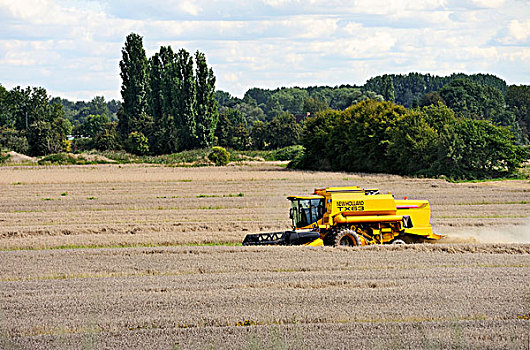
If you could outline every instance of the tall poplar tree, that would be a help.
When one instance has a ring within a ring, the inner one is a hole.
[[[395,100],[395,92],[394,87],[393,80],[391,76],[385,74],[383,77],[382,92],[384,99],[389,102],[394,102]]]
[[[194,74],[194,69],[193,58],[185,49],[180,49],[177,55],[176,70],[177,70],[176,97],[175,124],[179,134],[179,149],[192,149],[197,145],[196,122],[196,84]]]
[[[120,62],[120,73],[122,80],[121,94],[123,101],[122,107],[123,111],[119,115],[119,122],[118,126],[121,136],[125,139],[134,132],[149,136],[152,122],[151,118],[147,115],[148,99],[148,63],[143,45],[142,36],[131,32],[126,38],[125,44],[122,50],[122,59]]]
[[[161,77],[161,106],[162,118],[160,126],[163,130],[163,134],[161,140],[163,144],[162,153],[172,153],[176,152],[181,148],[180,144],[182,143],[179,133],[176,117],[179,114],[178,110],[179,106],[177,86],[179,81],[177,69],[177,55],[173,52],[172,47],[160,47]]]
[[[197,147],[210,147],[213,142],[215,130],[219,119],[217,101],[215,98],[215,83],[216,79],[212,69],[207,66],[205,54],[198,51],[195,53],[196,71],[196,90],[197,112],[196,123],[197,143]]]

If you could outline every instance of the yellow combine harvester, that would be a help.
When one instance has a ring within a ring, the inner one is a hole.
[[[254,234],[246,235],[242,245],[305,245],[314,246],[331,245],[358,246],[390,243],[394,244],[417,243],[439,239],[443,236],[434,233],[430,224],[430,206],[428,200],[396,200],[392,194],[383,194],[377,189],[362,189],[358,187],[332,187],[323,189],[316,189],[313,195],[305,196],[291,196],[287,198],[291,203],[290,215],[293,225],[293,231]]]

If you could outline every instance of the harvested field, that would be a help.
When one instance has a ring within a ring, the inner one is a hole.
[[[530,311],[528,279],[530,275],[530,244],[492,245],[482,244],[440,245],[362,249],[283,247],[248,248],[244,247],[175,247],[1,252],[0,297],[3,307],[1,347],[44,348],[133,348],[156,349],[176,348],[191,349],[229,348],[349,348],[354,345],[364,348],[461,348],[524,349],[528,341],[530,321],[524,319]]]
[[[104,348],[183,349],[273,349],[340,348],[399,349],[433,348],[530,349],[530,181],[506,181],[456,184],[434,179],[409,179],[397,176],[289,171],[274,163],[264,163],[216,168],[181,168],[135,165],[62,166],[44,167],[0,167],[0,349],[21,348],[99,349]],[[240,243],[246,233],[289,229],[287,194],[308,194],[316,187],[343,185],[377,187],[401,197],[428,199],[432,206],[433,229],[448,236],[437,244],[352,248],[192,246]]]
[[[118,165],[43,167],[0,167],[1,222],[0,231],[0,249],[32,249],[71,246],[113,246],[239,243],[247,233],[289,229],[287,194],[310,194],[316,187],[350,185],[366,187],[378,187],[383,191],[391,191],[399,198],[403,197],[428,199],[432,206],[432,223],[435,231],[449,235],[449,242],[530,242],[530,181],[507,181],[476,183],[449,183],[443,180],[423,179],[410,179],[397,176],[292,171],[284,169],[272,162],[257,165],[214,168],[178,168],[154,166]]]

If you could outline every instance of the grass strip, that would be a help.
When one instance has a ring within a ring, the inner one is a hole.
[[[145,248],[168,247],[196,247],[219,246],[242,246],[241,242],[205,242],[203,243],[172,244],[141,243],[135,244],[99,244],[67,245],[36,247],[15,247],[5,248],[7,247],[0,248],[0,251],[33,251],[56,250],[79,249],[108,249],[131,248]]]

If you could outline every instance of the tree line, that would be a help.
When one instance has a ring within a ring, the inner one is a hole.
[[[437,91],[454,80],[461,79],[466,79],[483,86],[489,86],[498,90],[505,95],[507,91],[507,84],[503,79],[491,74],[481,74],[483,73],[469,75],[462,73],[455,73],[448,76],[439,76],[414,72],[405,75],[401,74],[386,74],[370,78],[363,86],[363,90],[373,91],[383,95],[385,90],[388,89],[388,81],[392,82],[394,93],[393,99],[386,99],[409,108],[417,106],[424,95],[430,92]]]
[[[391,102],[380,102],[369,100],[354,105],[343,111],[328,110],[308,119],[305,124],[302,135],[302,143],[306,152],[292,163],[294,167],[309,169],[321,169],[360,172],[378,172],[408,175],[418,175],[433,176],[443,175],[453,178],[476,178],[510,176],[528,157],[527,151],[521,146],[515,145],[512,141],[513,136],[507,128],[498,126],[487,120],[480,120],[458,117],[452,109],[442,104],[431,105],[420,108],[410,109]]]
[[[203,53],[191,54],[184,49],[175,51],[169,46],[163,46],[151,57],[146,56],[142,36],[132,33],[126,37],[120,62],[121,89],[122,101],[106,101],[100,95],[88,102],[51,98],[43,88],[15,88],[8,91],[0,85],[0,147],[32,155],[41,155],[63,151],[102,150],[125,150],[138,154],[167,154],[195,148],[208,148],[214,145],[241,150],[253,149],[270,150],[303,143],[307,150],[303,165],[337,169],[338,164],[331,154],[321,153],[321,160],[317,159],[310,142],[325,134],[311,126],[326,115],[345,123],[353,121],[342,117],[354,106],[385,106],[403,117],[380,120],[383,125],[396,123],[396,131],[379,142],[416,149],[427,142],[418,140],[410,135],[423,135],[438,147],[435,153],[431,147],[425,154],[437,154],[437,158],[430,158],[424,163],[417,161],[425,172],[436,173],[434,164],[444,164],[442,146],[462,150],[468,141],[472,144],[489,144],[479,135],[486,130],[512,144],[527,144],[530,127],[530,85],[508,86],[504,80],[489,74],[454,74],[445,77],[416,73],[404,75],[387,74],[371,78],[364,85],[318,86],[269,89],[250,88],[241,99],[215,88],[216,78]],[[361,171],[387,171],[411,174],[420,170],[409,167],[405,170],[378,158],[373,164],[385,164],[383,168],[371,164],[370,159],[364,159],[362,166],[351,159],[352,168]],[[414,159],[414,154],[405,157],[392,146],[390,151],[367,147],[381,135],[372,133],[371,139],[356,148],[377,155],[392,155],[392,159]],[[490,165],[481,170],[491,175],[513,169],[513,157],[505,161],[504,169],[497,161],[485,157]],[[434,110],[452,116],[444,125],[434,123],[429,113]],[[462,170],[455,170],[451,176],[478,176]],[[344,154],[356,154],[358,150],[337,148]],[[411,134],[399,133],[400,129],[417,131]],[[451,169],[467,168],[459,163]],[[457,138],[448,144],[450,133]],[[383,101],[394,103],[390,109]],[[497,150],[503,156],[508,153]]]
[[[68,146],[66,138],[72,129],[70,122],[64,116],[62,105],[56,102],[51,103],[45,89],[38,87],[28,87],[24,89],[16,87],[8,91],[0,84],[0,148],[12,150],[25,154],[40,155],[60,152],[66,150]]]

